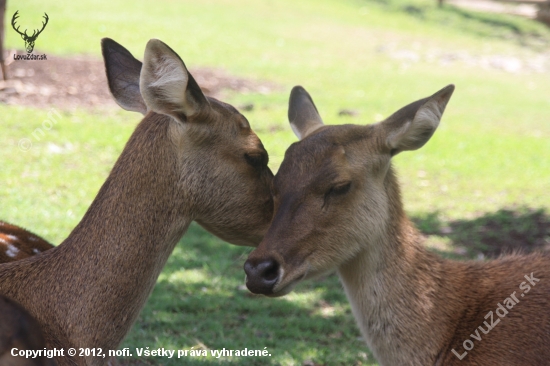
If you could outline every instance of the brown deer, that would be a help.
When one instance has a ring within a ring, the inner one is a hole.
[[[381,365],[480,365],[487,366],[550,365],[550,258],[541,254],[512,255],[485,262],[446,260],[426,250],[422,244],[422,237],[404,213],[398,182],[391,164],[392,157],[401,152],[420,148],[431,138],[455,87],[450,85],[431,96],[408,105],[381,122],[367,126],[354,125],[324,126],[311,97],[302,87],[295,87],[291,92],[288,115],[292,128],[301,140],[291,145],[273,181],[274,218],[262,242],[250,255],[244,266],[247,277],[247,287],[253,292],[275,297],[287,294],[298,282],[336,270],[343,284],[354,315],[368,345]]]
[[[18,260],[32,256],[53,248],[54,246],[42,238],[25,229],[0,220],[0,263],[5,263]]]
[[[60,245],[39,255],[0,265],[0,294],[14,299],[36,318],[43,330],[48,348],[102,348],[103,352],[116,349],[132,325],[152,290],[160,272],[177,242],[185,232],[191,222],[195,221],[216,235],[234,244],[254,246],[260,242],[272,217],[272,201],[269,188],[273,176],[267,165],[268,156],[259,139],[251,129],[249,123],[234,107],[204,95],[178,55],[160,40],[150,40],[146,46],[143,65],[121,46],[110,39],[103,39],[102,46],[110,89],[118,103],[125,108],[146,114],[130,138],[106,181],[80,223]],[[58,365],[104,365],[107,358],[68,356],[63,357],[56,358]]]
[[[43,350],[45,346],[44,337],[37,321],[20,306],[14,302],[0,295],[0,312],[1,316],[0,325],[0,365],[7,366],[42,366],[53,365],[53,360],[41,354],[35,357],[27,358],[19,356],[19,351],[34,351]],[[11,352],[16,352],[15,357]]]

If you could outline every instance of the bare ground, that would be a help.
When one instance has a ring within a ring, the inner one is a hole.
[[[537,5],[532,3],[522,3],[504,2],[485,0],[447,0],[447,3],[460,7],[461,7],[484,12],[513,14],[525,17],[532,19],[536,18],[538,9]]]
[[[115,107],[116,105],[108,89],[103,60],[89,56],[59,57],[48,56],[47,60],[39,61],[13,60],[13,54],[7,59],[12,61],[7,67],[8,81],[0,81],[0,103],[47,108],[54,106],[63,109],[86,108]],[[242,93],[268,93],[279,87],[273,83],[236,77],[222,70],[213,68],[194,68],[190,71],[206,95],[218,98],[223,97],[224,92],[231,91]]]

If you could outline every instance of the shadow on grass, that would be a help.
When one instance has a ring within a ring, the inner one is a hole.
[[[535,21],[531,24],[517,16],[506,14],[489,13],[461,8],[451,4],[444,4],[443,7],[438,7],[435,0],[429,1],[409,0],[405,1],[401,0],[367,0],[367,2],[375,3],[389,11],[405,13],[424,22],[429,22],[436,23],[441,26],[457,28],[469,33],[484,37],[494,37],[504,39],[512,39],[522,46],[534,47],[536,48],[545,47],[550,43],[550,39],[547,33],[537,28]]]
[[[518,35],[526,35],[519,27],[508,20],[504,19],[497,19],[485,13],[478,12],[474,12],[462,9],[455,6],[448,5],[444,8],[449,12],[454,13],[465,19],[470,20],[493,27],[502,29],[513,32]]]
[[[463,219],[447,222],[442,221],[438,212],[429,213],[425,215],[413,216],[412,220],[423,234],[450,240],[454,253],[467,257],[486,257],[493,258],[503,254],[515,252],[529,253],[535,251],[550,251],[550,216],[543,208],[535,209],[523,207],[513,209],[506,208],[469,220]]]
[[[445,10],[450,13],[453,13],[465,20],[476,22],[476,23],[485,25],[497,30],[497,37],[504,38],[509,38],[510,36],[516,39],[522,46],[529,46],[529,39],[535,39],[544,44],[548,44],[548,40],[543,37],[539,32],[532,30],[526,30],[514,23],[513,18],[498,18],[490,14],[466,10],[452,5],[446,5]]]
[[[197,225],[192,225],[185,237],[177,246],[163,271],[151,296],[128,337],[122,347],[129,347],[133,354],[133,359],[120,359],[124,365],[216,365],[229,363],[239,365],[276,365],[285,364],[308,365],[377,365],[361,338],[344,293],[336,276],[330,276],[321,281],[310,281],[300,286],[293,298],[284,297],[275,299],[253,295],[244,286],[243,264],[248,254],[253,249],[228,245],[205,231]],[[269,351],[272,357],[238,357],[217,359],[213,357],[190,357],[170,359],[164,357],[136,358],[135,348],[143,347],[154,349],[163,348],[175,350],[207,349],[209,355],[211,350],[240,350],[247,349]]]
[[[330,276],[318,281],[308,281],[298,286],[294,295],[273,299],[250,294],[244,286],[243,264],[251,248],[231,246],[214,237],[196,225],[192,225],[184,238],[177,246],[163,271],[147,304],[122,347],[129,347],[134,358],[121,358],[123,365],[217,365],[229,363],[239,365],[377,365],[362,339],[337,276]],[[436,240],[451,242],[451,252],[459,248],[465,248],[460,257],[476,257],[480,254],[489,257],[520,250],[526,252],[544,249],[550,245],[550,217],[545,209],[521,208],[503,209],[469,220],[444,221],[438,212],[412,216],[420,231]],[[149,357],[137,357],[135,349],[147,347],[151,349],[190,350],[234,350],[267,350],[272,357],[243,357],[224,358],[187,356],[183,358]]]

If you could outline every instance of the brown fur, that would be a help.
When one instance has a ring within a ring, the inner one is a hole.
[[[381,365],[468,365],[491,366],[550,365],[550,257],[541,254],[513,255],[485,262],[460,262],[443,259],[424,249],[420,235],[406,216],[402,204],[398,183],[391,166],[391,157],[401,151],[418,149],[430,138],[452,93],[452,87],[447,87],[434,95],[405,107],[383,122],[367,126],[319,126],[289,148],[273,183],[275,211],[273,222],[262,242],[250,255],[245,265],[248,287],[253,292],[274,296],[286,295],[301,280],[337,270],[364,338]],[[305,90],[297,87],[291,95],[290,108],[315,108],[304,101]],[[514,293],[519,303],[506,302],[511,307],[501,319],[495,311]],[[292,121],[293,129],[312,128],[310,122]],[[531,275],[539,280],[526,292],[527,278]],[[486,335],[479,327],[487,331],[492,322],[484,317],[492,311],[494,326]],[[474,346],[466,355],[463,346],[468,339]],[[341,188],[350,182],[348,190]]]
[[[127,77],[124,85],[109,83],[115,99],[122,93],[132,93],[136,98],[144,95],[144,103],[123,103],[127,105],[147,105],[147,113],[130,138],[106,181],[80,223],[60,245],[37,256],[0,265],[0,293],[16,300],[36,318],[43,329],[48,347],[116,349],[131,327],[153,288],[157,278],[172,250],[191,222],[195,220],[217,235],[235,244],[255,246],[261,240],[271,218],[272,202],[269,191],[272,175],[267,166],[267,153],[243,116],[230,105],[204,96],[178,56],[160,41],[152,40],[147,44],[141,78],[148,77],[147,81],[135,88],[136,79],[129,88]],[[134,62],[127,59],[122,47],[110,39],[102,42],[107,67],[123,72],[125,62]],[[171,67],[159,68],[180,77],[174,86],[177,91],[169,95],[165,94],[163,74],[151,75],[150,69],[168,60]],[[64,357],[56,360],[61,365],[103,365],[107,360],[91,357]],[[153,85],[159,93],[155,96],[149,95]],[[173,104],[177,94],[182,98],[179,104]],[[193,103],[192,111],[185,106]],[[129,71],[135,76],[135,67]]]
[[[0,220],[0,263],[5,263],[18,260],[41,253],[42,252],[54,248],[54,246],[42,238],[27,230]]]
[[[46,357],[28,358],[17,356],[12,356],[12,349],[17,347],[17,350],[39,350],[44,349],[45,343],[40,326],[32,316],[16,303],[0,295],[0,365],[7,366],[42,366],[53,365],[53,361]]]

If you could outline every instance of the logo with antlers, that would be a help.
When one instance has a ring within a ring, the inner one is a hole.
[[[34,48],[35,42],[39,34],[43,31],[47,24],[49,19],[48,14],[44,13],[45,22],[42,23],[42,27],[39,31],[38,29],[34,30],[32,35],[28,36],[26,28],[24,32],[19,31],[19,26],[16,27],[16,21],[19,16],[17,10],[12,18],[12,26],[17,33],[21,35],[22,38],[25,42],[25,46],[27,53],[31,54]]]

